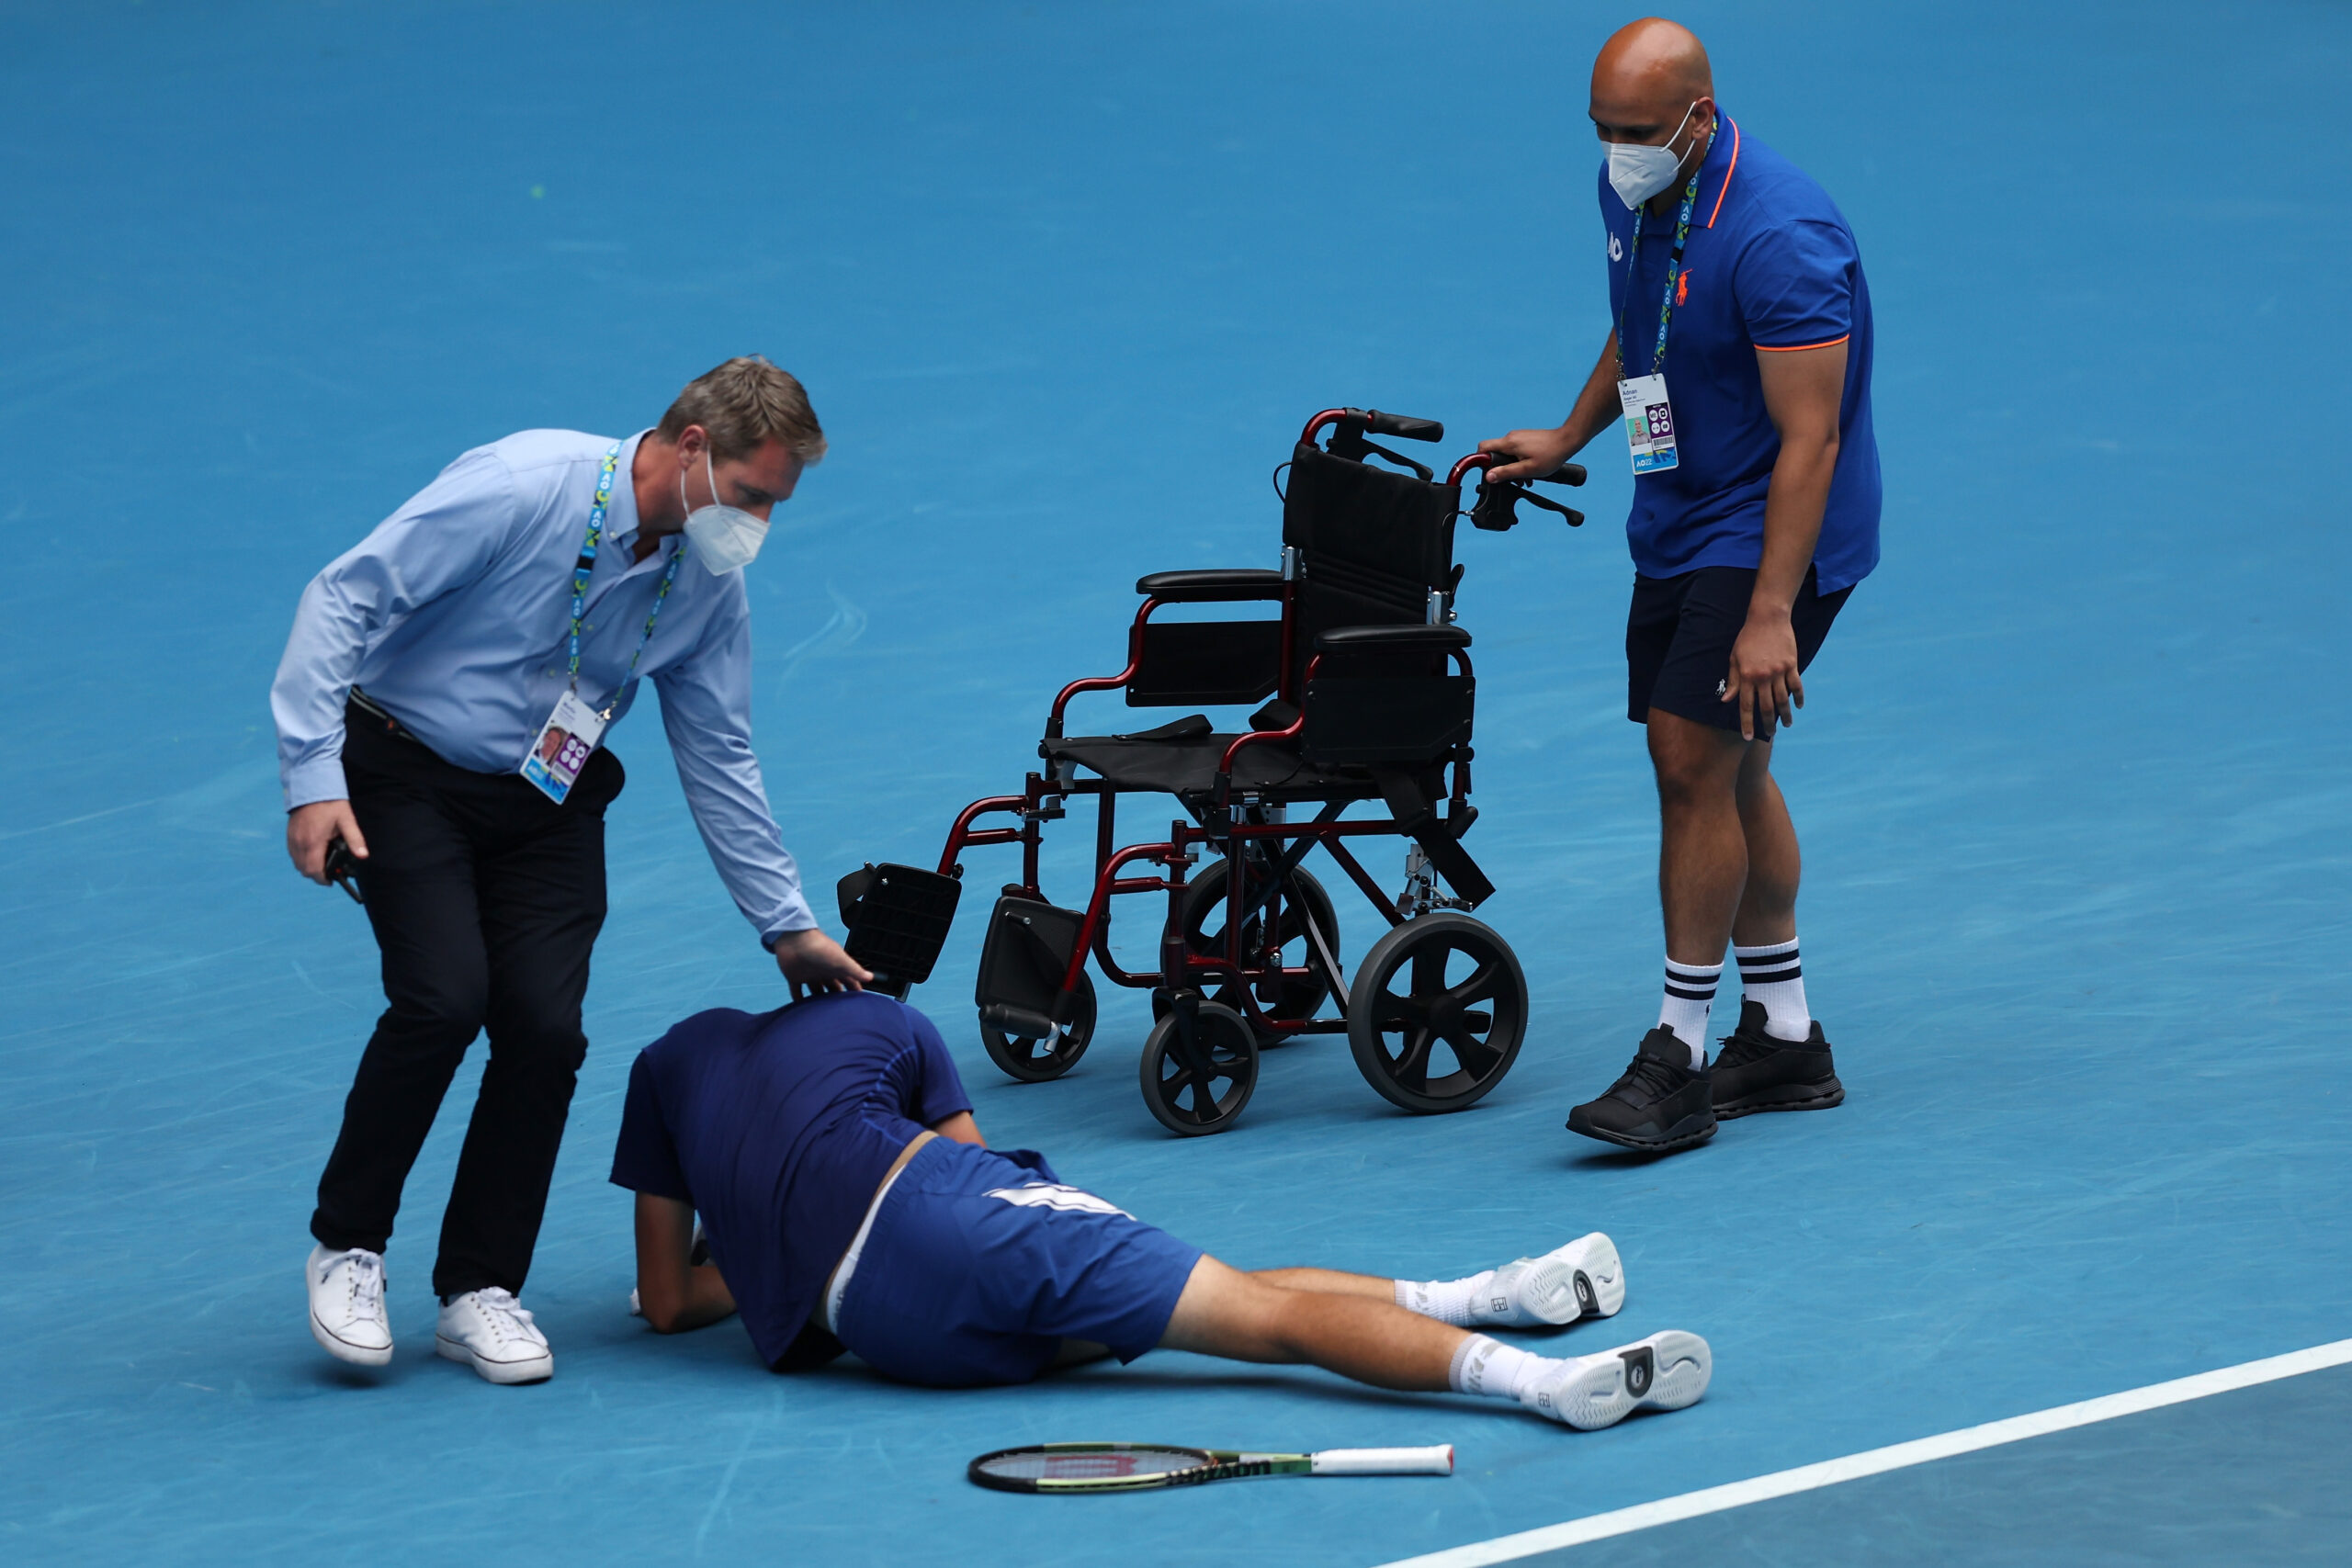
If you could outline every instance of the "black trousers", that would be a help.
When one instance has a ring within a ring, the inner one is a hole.
[[[586,1043],[581,1019],[593,945],[606,912],[603,812],[625,783],[619,762],[598,751],[562,806],[551,802],[517,774],[488,775],[457,767],[356,705],[349,708],[344,763],[352,808],[371,853],[357,874],[381,955],[387,1007],[365,1049],[320,1188],[311,1233],[329,1248],[386,1248],[405,1181],[458,1066],[477,1034],[487,1029],[490,1053],[444,1218],[432,1285],[443,1296],[496,1285],[519,1293],[527,1272]]]

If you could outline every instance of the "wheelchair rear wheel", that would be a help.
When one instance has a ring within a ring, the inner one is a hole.
[[[1454,911],[1426,914],[1394,928],[1374,943],[1354,976],[1348,1003],[1350,1045],[1360,1070],[1377,1093],[1405,1110],[1424,1113],[1463,1110],[1483,1097],[1508,1073],[1521,1045],[1528,1012],[1528,987],[1521,965],[1509,945],[1486,924]]]
[[[1293,870],[1289,887],[1277,901],[1275,928],[1285,964],[1307,964],[1306,922],[1311,919],[1336,961],[1339,951],[1339,929],[1334,903],[1318,880],[1303,869]],[[1225,950],[1227,882],[1230,862],[1221,860],[1211,863],[1187,885],[1182,906],[1183,933],[1187,950],[1198,953],[1220,953]],[[1282,980],[1278,987],[1261,987],[1258,993],[1259,1003],[1276,1018],[1311,1019],[1329,996],[1329,986],[1319,976]],[[1212,994],[1211,999],[1240,1011],[1233,982],[1225,982]],[[1245,924],[1245,948],[1257,941],[1262,915]],[[1261,1046],[1278,1044],[1291,1036],[1261,1032]],[[1154,991],[1155,1017],[1164,1014],[1167,1005],[1164,993]],[[1265,994],[1270,987],[1277,991],[1271,1000]]]
[[[1077,1010],[1069,1029],[1047,1050],[1040,1040],[1008,1034],[983,1022],[980,1027],[981,1041],[991,1061],[1011,1077],[1023,1082],[1044,1082],[1061,1077],[1080,1059],[1089,1045],[1097,1020],[1097,994],[1091,975],[1081,971]]]
[[[1258,1041],[1241,1014],[1228,1007],[1205,999],[1197,1006],[1193,1039],[1183,1040],[1180,1017],[1172,1010],[1154,1025],[1139,1063],[1140,1086],[1146,1104],[1162,1125],[1180,1135],[1192,1136],[1225,1131],[1238,1116],[1252,1094],[1259,1071]]]

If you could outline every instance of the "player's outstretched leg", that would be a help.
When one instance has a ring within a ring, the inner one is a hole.
[[[1688,1333],[1668,1332],[1599,1355],[1563,1359],[1535,1355],[1379,1300],[1363,1288],[1379,1282],[1364,1277],[1301,1270],[1247,1276],[1204,1256],[1194,1268],[1160,1343],[1165,1347],[1258,1363],[1309,1363],[1374,1386],[1410,1391],[1451,1391],[1513,1400],[1539,1415],[1586,1429],[1610,1425],[1635,1408],[1676,1409],[1694,1402],[1705,1392],[1712,1363],[1704,1340]],[[1287,1288],[1274,1281],[1285,1274],[1345,1282],[1332,1288]]]
[[[1250,1277],[1284,1289],[1354,1295],[1386,1300],[1419,1315],[1461,1327],[1563,1325],[1585,1317],[1612,1316],[1621,1309],[1626,1292],[1623,1265],[1613,1243],[1602,1233],[1591,1233],[1538,1258],[1521,1258],[1501,1267],[1452,1280],[1410,1281],[1315,1269],[1287,1269],[1256,1271]]]

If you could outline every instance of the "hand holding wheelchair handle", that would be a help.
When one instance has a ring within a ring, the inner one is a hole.
[[[1521,483],[1541,479],[1579,486],[1586,479],[1586,469],[1568,460],[1582,445],[1559,429],[1524,429],[1512,431],[1503,436],[1481,441],[1476,451],[1490,460],[1489,479]]]
[[[1471,470],[1482,469],[1476,496],[1469,515],[1474,527],[1487,531],[1507,531],[1520,521],[1515,510],[1518,502],[1526,501],[1541,508],[1559,513],[1572,528],[1583,525],[1584,513],[1537,494],[1526,486],[1535,481],[1583,485],[1588,476],[1583,466],[1566,461],[1552,470],[1513,480],[1498,477],[1504,468],[1514,466],[1502,461],[1509,455],[1489,449],[1499,444],[1488,441],[1477,451],[1457,461],[1448,478],[1457,487]]]

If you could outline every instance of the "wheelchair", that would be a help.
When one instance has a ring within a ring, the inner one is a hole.
[[[1454,604],[1464,570],[1452,558],[1465,477],[1478,473],[1474,527],[1508,530],[1522,499],[1581,524],[1582,515],[1515,483],[1487,481],[1487,456],[1464,457],[1441,483],[1430,468],[1368,440],[1442,441],[1438,422],[1345,407],[1314,414],[1286,464],[1280,570],[1184,570],[1143,576],[1122,671],[1070,682],[1053,701],[1034,770],[1020,793],[977,799],[956,815],[936,869],[868,864],[839,887],[847,948],[893,996],[927,977],[952,925],[967,849],[1019,844],[1023,875],[1003,887],[987,919],[975,995],[984,1048],[1005,1075],[1030,1083],[1060,1077],[1086,1054],[1095,1032],[1098,999],[1088,960],[1113,984],[1150,989],[1155,1021],[1138,1062],[1142,1097],[1159,1123],[1183,1136],[1230,1129],[1255,1091],[1261,1051],[1303,1035],[1345,1033],[1360,1073],[1381,1097],[1412,1113],[1462,1111],[1490,1092],[1512,1066],[1527,1028],[1528,987],[1520,962],[1501,935],[1469,914],[1495,890],[1463,842],[1478,812],[1470,802],[1475,674]],[[1094,797],[1094,883],[1082,906],[1055,905],[1039,884],[1042,835],[1077,796]],[[1067,721],[1074,698],[1112,691],[1136,709],[1261,705],[1242,731],[1220,731],[1200,712],[1136,732],[1072,736]],[[1389,927],[1346,976],[1331,895],[1305,863],[1317,850],[1364,895]],[[1166,898],[1155,970],[1125,970],[1109,942],[1114,898],[1157,894]],[[1118,802],[1132,795],[1171,798],[1182,813],[1148,842],[1120,843]],[[1388,893],[1350,846],[1372,836],[1407,840],[1403,890]],[[1159,621],[1163,606],[1274,606],[1272,618]],[[1545,479],[1581,485],[1584,469],[1569,464]],[[1349,818],[1363,803],[1385,814]]]

